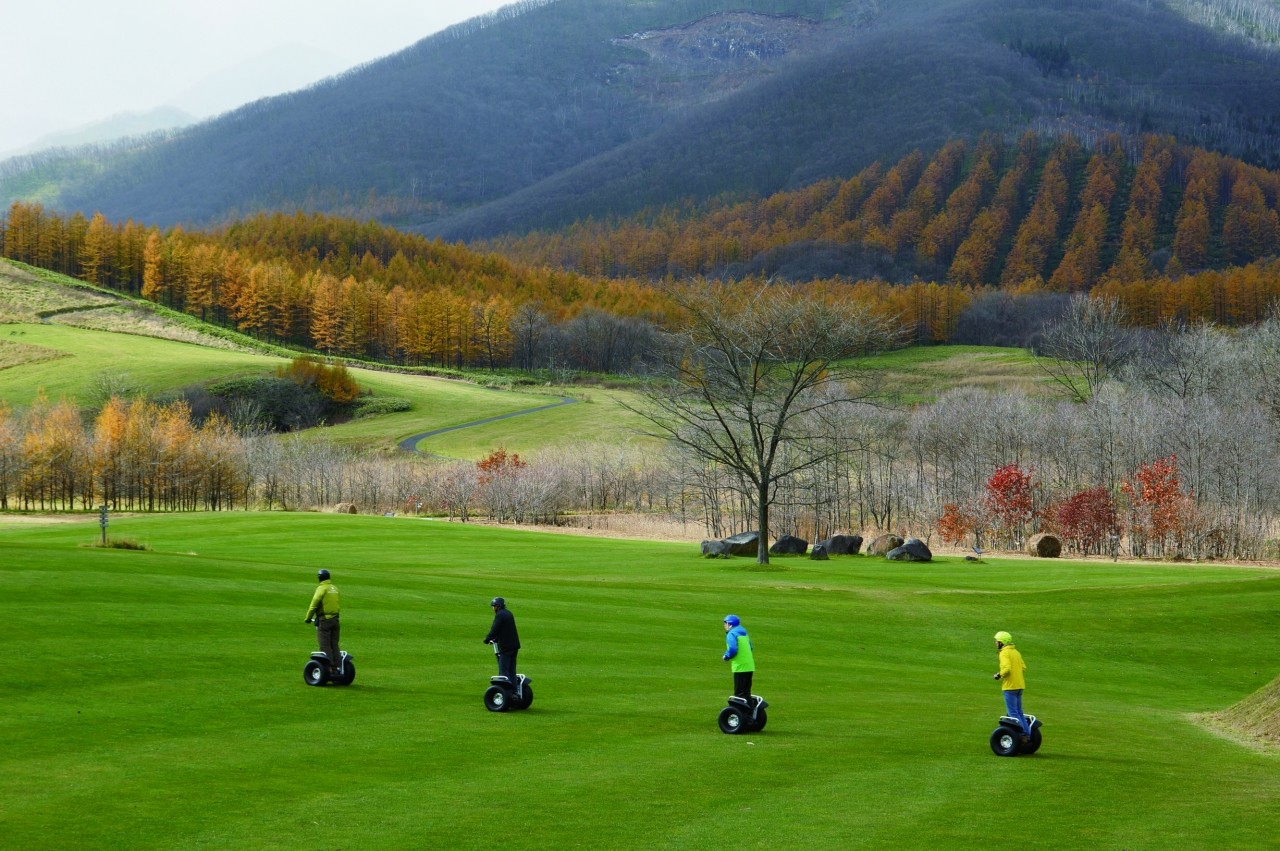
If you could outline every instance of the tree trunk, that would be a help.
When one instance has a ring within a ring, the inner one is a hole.
[[[758,488],[757,520],[758,530],[758,551],[757,564],[769,564],[769,505],[768,501],[769,485],[767,479],[763,479]]]

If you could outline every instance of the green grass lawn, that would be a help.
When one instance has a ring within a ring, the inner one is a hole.
[[[64,353],[63,357],[18,365],[0,370],[0,398],[16,406],[28,405],[41,390],[51,401],[70,397],[86,403],[96,382],[105,374],[127,373],[134,384],[154,392],[172,390],[226,376],[269,370],[289,362],[283,358],[232,351],[150,337],[79,328],[53,323],[28,323],[24,324],[0,324],[0,341],[42,347]]]
[[[97,523],[0,526],[0,578],[6,591],[0,803],[0,845],[9,848],[708,848],[1265,848],[1280,830],[1280,758],[1213,735],[1187,716],[1228,706],[1270,681],[1280,666],[1280,571],[1248,567],[942,559],[924,566],[847,556],[820,563],[793,557],[761,569],[746,559],[703,561],[689,545],[594,539],[402,518],[232,513],[112,519],[111,534],[148,543],[150,552],[92,549]],[[1029,664],[1026,706],[1044,720],[1044,746],[1035,757],[996,758],[986,743],[1001,710],[992,633],[1010,629]],[[302,621],[318,566],[330,568],[343,596],[343,647],[354,654],[359,674],[353,687],[307,688],[300,677],[315,635]],[[759,734],[723,736],[714,723],[730,687],[720,622],[726,612],[739,613],[752,634],[759,666],[755,690],[771,700],[769,727]],[[494,594],[506,595],[522,632],[521,670],[532,677],[537,699],[527,712],[488,714],[480,702],[494,659],[482,643]]]
[[[579,400],[575,403],[528,415],[435,436],[422,442],[419,448],[437,455],[456,458],[477,459],[498,447],[527,456],[552,448],[566,448],[585,443],[597,443],[615,446],[634,445],[657,451],[662,446],[659,440],[643,433],[649,426],[645,420],[623,406],[623,402],[635,405],[642,404],[640,395],[634,391],[592,389],[564,390]]]
[[[372,391],[374,395],[409,399],[412,404],[410,411],[368,417],[309,431],[309,437],[370,449],[394,450],[400,440],[414,434],[551,404],[559,400],[560,396],[544,393],[496,390],[463,381],[352,368],[351,373],[362,388]],[[480,437],[470,435],[471,429],[464,429],[468,436],[463,443],[471,452],[460,452],[456,457],[479,458],[490,448]],[[428,440],[419,448],[430,452],[434,448]],[[541,414],[532,414],[517,420],[536,418]]]

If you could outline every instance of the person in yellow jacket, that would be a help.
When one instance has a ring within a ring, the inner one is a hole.
[[[1001,681],[1003,695],[1008,715],[1017,719],[1023,731],[1023,743],[1029,741],[1031,730],[1022,708],[1022,698],[1025,685],[1025,672],[1027,667],[1020,653],[1014,645],[1011,634],[1006,631],[1000,630],[994,636],[999,659],[999,670],[993,678]]]
[[[317,573],[318,584],[307,612],[305,623],[316,623],[319,650],[327,654],[332,669],[338,672],[341,668],[341,657],[339,647],[340,624],[339,615],[339,591],[332,583],[328,569],[320,569]]]

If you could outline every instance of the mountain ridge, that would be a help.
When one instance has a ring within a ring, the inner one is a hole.
[[[223,222],[261,210],[311,210],[378,220],[451,241],[546,228],[693,199],[758,197],[830,178],[848,178],[874,161],[893,161],[915,148],[931,154],[950,140],[995,132],[1014,138],[1028,128],[1095,136],[1160,132],[1263,165],[1280,164],[1280,56],[1267,40],[1227,34],[1190,18],[1210,7],[1226,15],[1228,1],[1047,0],[750,0],[732,5],[708,0],[662,0],[644,5],[614,0],[525,0],[298,92],[260,101],[188,130],[77,160],[0,165],[0,201],[29,200],[32,185],[50,206],[166,225]]]

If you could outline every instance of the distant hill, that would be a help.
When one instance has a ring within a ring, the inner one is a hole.
[[[165,138],[49,159],[0,164],[0,201],[35,197],[60,210],[94,211],[161,225],[222,221],[263,209],[307,209],[380,220],[450,239],[471,239],[630,213],[687,199],[753,197],[856,174],[875,161],[892,162],[916,148],[930,155],[952,138],[1070,131],[1088,144],[1110,133],[1157,132],[1266,166],[1280,164],[1280,57],[1266,2],[1245,0],[742,0],[733,4],[711,0],[527,0],[423,40],[408,49],[296,93],[264,100]]]
[[[641,215],[459,245],[379,224],[318,214],[257,214],[220,229],[159,228],[49,212],[39,205],[12,204],[0,235],[0,255],[90,280],[269,340],[353,357],[444,367],[573,368],[602,373],[641,368],[653,344],[652,329],[673,319],[672,306],[655,282],[699,276],[768,279],[811,285],[819,296],[867,303],[923,341],[1019,344],[1064,308],[1070,293],[1100,292],[1119,301],[1133,324],[1153,326],[1170,321],[1246,325],[1265,319],[1280,296],[1280,173],[1151,134],[1132,141],[1113,134],[1088,148],[1072,136],[1041,138],[1030,132],[1011,142],[990,134],[973,145],[955,139],[930,157],[915,150],[889,166],[874,164],[848,180],[828,180],[751,201],[657,208]]]
[[[108,118],[71,129],[47,134],[20,150],[11,152],[14,157],[31,154],[51,148],[75,148],[115,141],[124,137],[136,137],[159,131],[180,128],[193,123],[198,119],[195,115],[173,106],[163,106],[140,112],[132,111],[119,113]]]

